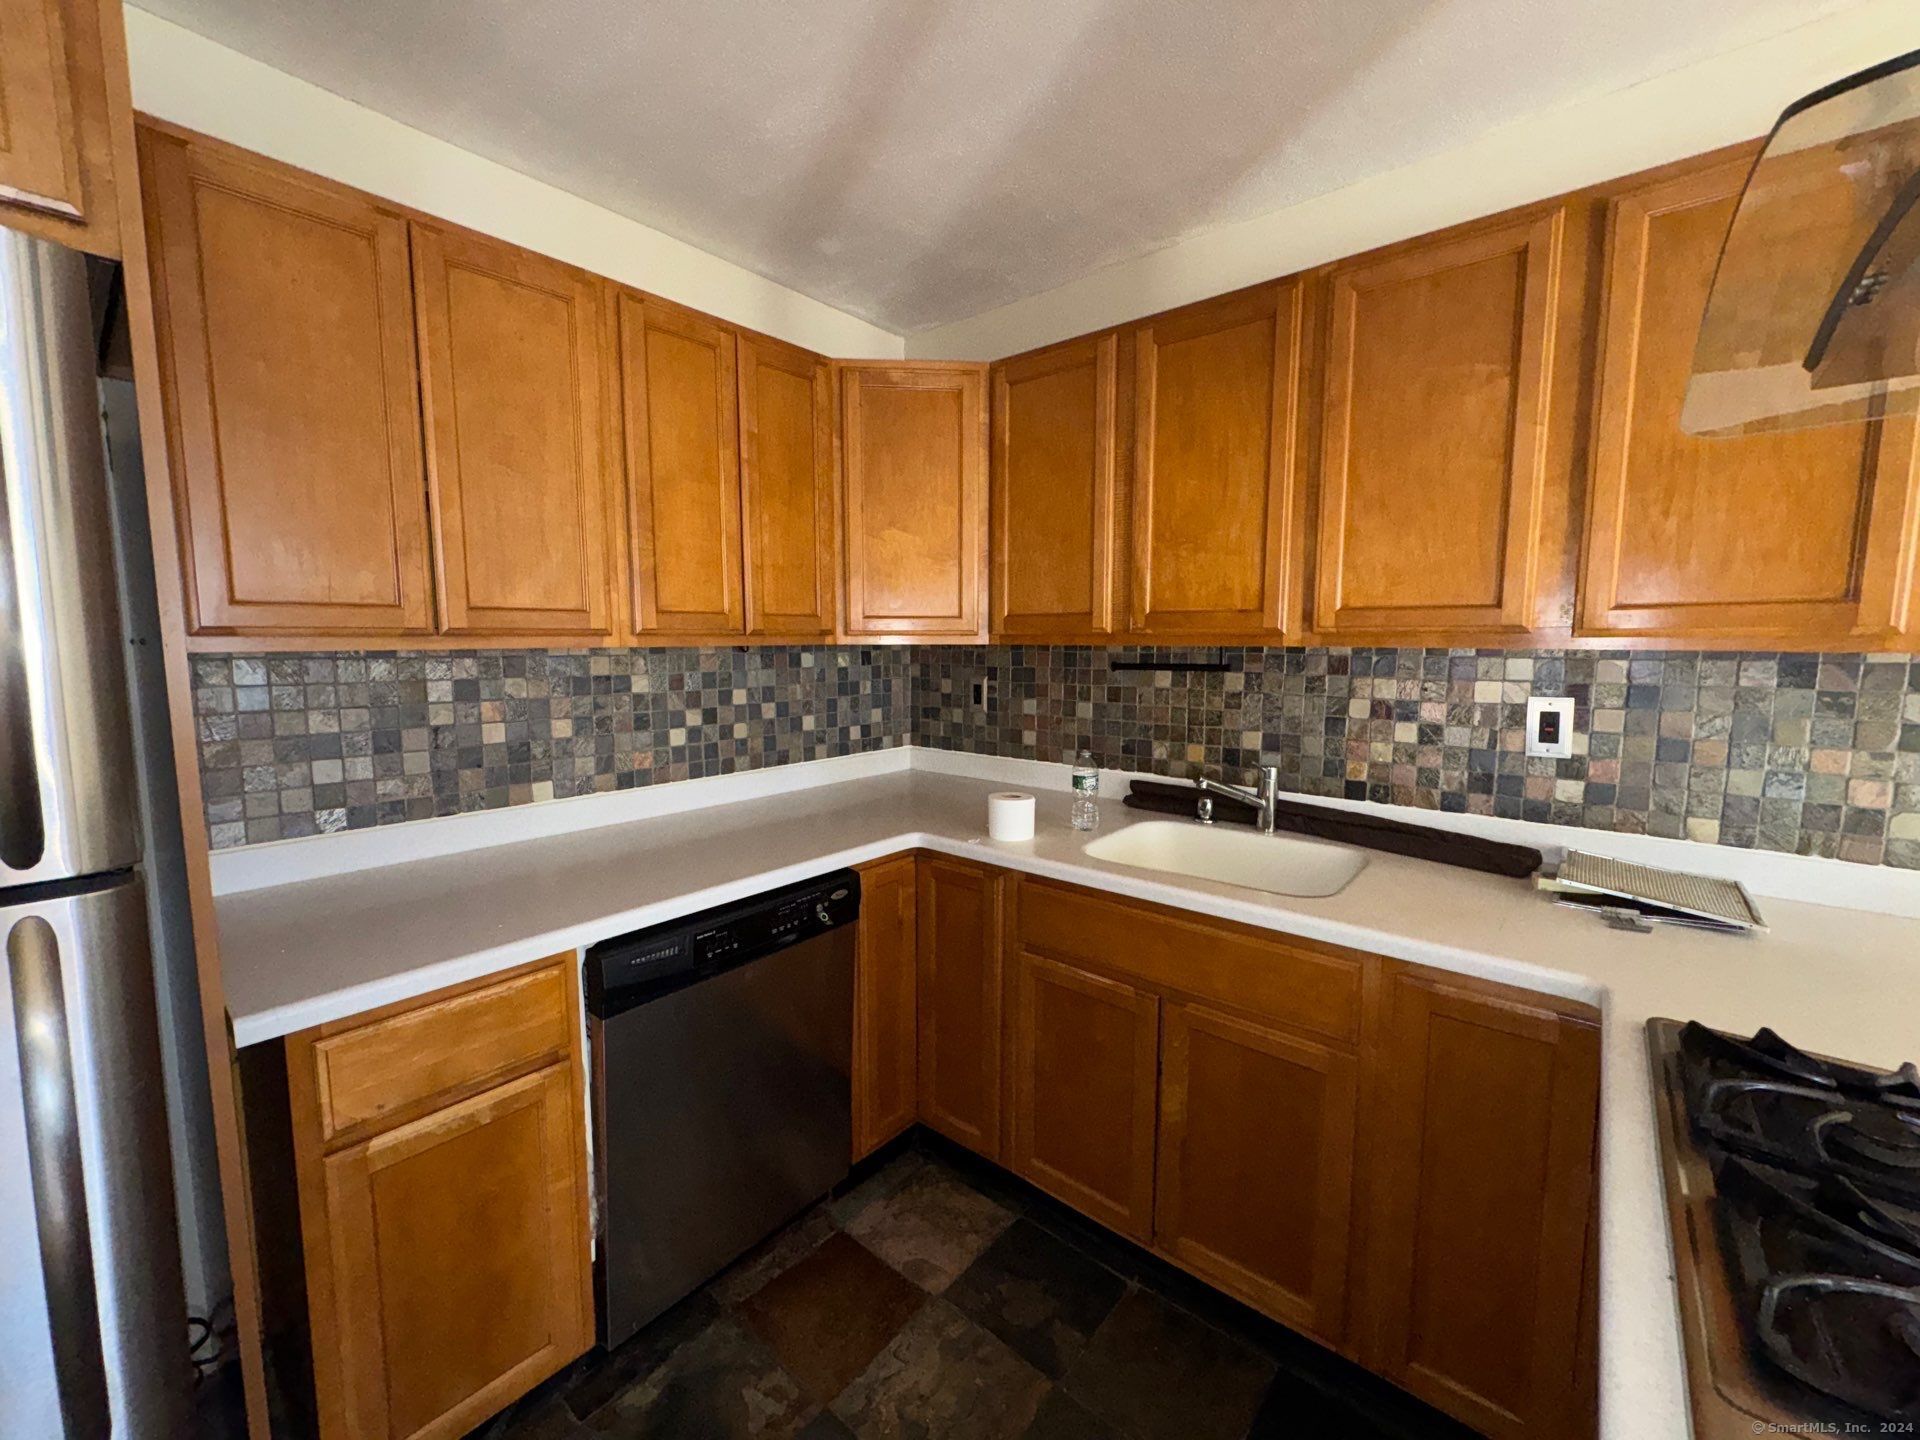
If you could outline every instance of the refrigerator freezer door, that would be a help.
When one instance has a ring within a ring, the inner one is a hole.
[[[0,953],[6,961],[6,982],[0,985],[0,1435],[85,1440],[107,1435],[170,1440],[188,1430],[186,1333],[143,889],[136,871],[93,884],[52,887],[40,899],[9,905],[0,897]]]
[[[73,878],[125,868],[139,859],[137,802],[85,256],[13,231],[0,230],[0,892],[17,885]]]

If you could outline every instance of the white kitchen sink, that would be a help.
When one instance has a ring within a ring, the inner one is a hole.
[[[1208,826],[1188,821],[1143,821],[1095,839],[1084,847],[1088,857],[1131,867],[1161,871],[1297,897],[1327,897],[1338,893],[1365,867],[1366,857],[1361,851],[1327,842],[1286,835],[1264,835],[1248,828]]]

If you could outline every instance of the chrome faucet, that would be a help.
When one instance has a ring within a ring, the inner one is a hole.
[[[1257,767],[1260,778],[1258,788],[1254,789],[1212,780],[1203,776],[1197,779],[1196,785],[1200,790],[1241,800],[1256,806],[1258,810],[1258,828],[1262,833],[1271,834],[1275,828],[1275,809],[1279,786],[1279,768],[1275,766]]]

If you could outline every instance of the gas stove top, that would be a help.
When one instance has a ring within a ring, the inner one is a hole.
[[[1760,1433],[1765,1426],[1863,1426],[1857,1433],[1886,1433],[1893,1422],[1920,1422],[1920,1074],[1912,1064],[1883,1073],[1806,1055],[1768,1029],[1742,1040],[1693,1023],[1648,1022],[1697,1440]]]

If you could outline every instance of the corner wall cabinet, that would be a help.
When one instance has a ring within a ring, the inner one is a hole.
[[[845,632],[850,637],[916,636],[949,639],[983,638],[986,552],[986,378],[984,366],[892,363],[840,366]]]

